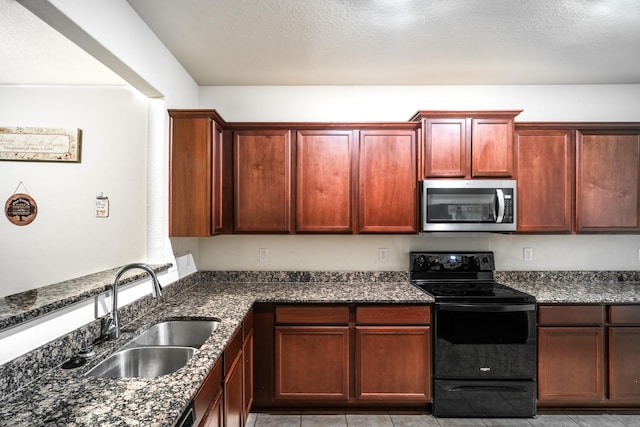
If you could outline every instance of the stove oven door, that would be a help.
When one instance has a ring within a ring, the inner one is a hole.
[[[434,375],[436,379],[536,379],[536,311],[535,304],[465,303],[437,303],[435,307],[434,331],[435,335],[434,354]]]

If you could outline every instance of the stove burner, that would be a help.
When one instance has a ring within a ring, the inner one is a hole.
[[[412,268],[410,274],[411,283],[434,297],[437,301],[482,302],[530,302],[535,300],[532,296],[509,287],[494,280],[494,257],[492,252],[464,252],[460,253],[438,252],[412,252],[410,262]]]

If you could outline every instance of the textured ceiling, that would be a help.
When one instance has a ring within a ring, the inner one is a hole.
[[[640,84],[640,0],[235,0],[127,0],[147,24],[200,85],[305,85],[552,84]],[[13,0],[0,0],[0,84],[125,84],[119,77]]]
[[[127,83],[106,67],[52,28],[14,0],[0,0],[0,85],[123,85]]]
[[[200,85],[361,84],[563,84],[640,83],[640,0],[270,0],[266,1],[244,0],[127,0]]]

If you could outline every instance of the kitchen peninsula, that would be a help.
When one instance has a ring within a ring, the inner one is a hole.
[[[100,349],[102,359],[145,327],[162,319],[189,316],[214,316],[221,319],[220,327],[198,351],[185,367],[172,374],[157,378],[106,379],[84,377],[83,373],[96,363],[74,370],[53,369],[34,382],[5,397],[0,413],[1,423],[18,426],[74,423],[78,425],[94,425],[105,423],[116,425],[138,422],[148,425],[171,426],[185,409],[216,362],[254,304],[412,304],[427,305],[432,302],[428,296],[409,284],[406,273],[240,272],[198,272],[185,279],[184,290],[171,297],[160,306],[125,326],[126,333],[121,340]],[[637,305],[640,301],[640,279],[637,272],[496,272],[497,277],[511,285],[536,296],[539,304]],[[619,275],[626,281],[618,283]],[[265,356],[257,353],[256,358]]]

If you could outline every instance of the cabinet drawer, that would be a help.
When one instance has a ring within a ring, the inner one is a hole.
[[[349,307],[340,305],[286,305],[275,307],[275,323],[280,324],[313,325],[346,325],[349,321]]]
[[[604,323],[604,306],[594,305],[545,305],[538,308],[538,325],[585,325],[600,324]]]
[[[623,305],[619,306],[609,306],[609,322],[617,324],[640,324],[640,305]]]
[[[430,322],[430,307],[422,305],[400,305],[396,306],[382,305],[373,305],[369,306],[358,306],[356,309],[356,323],[362,325],[428,325]]]

